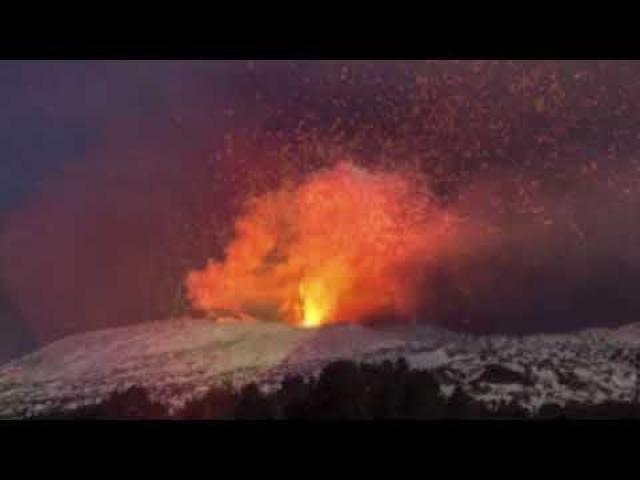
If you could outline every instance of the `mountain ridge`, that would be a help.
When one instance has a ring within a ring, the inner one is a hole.
[[[574,402],[594,404],[611,400],[632,402],[637,393],[636,355],[640,348],[640,322],[613,329],[590,329],[572,333],[512,337],[503,335],[477,336],[454,333],[438,327],[423,325],[380,327],[356,325],[336,325],[318,329],[300,329],[278,323],[240,320],[228,314],[225,318],[197,319],[187,317],[103,330],[66,337],[0,367],[0,417],[30,417],[56,410],[64,410],[99,402],[113,392],[136,386],[147,388],[153,398],[175,410],[190,400],[205,394],[211,386],[228,384],[235,388],[254,381],[266,390],[276,388],[288,374],[315,375],[329,362],[345,359],[372,364],[404,357],[411,368],[431,370],[440,381],[442,394],[449,395],[457,387],[491,407],[512,401],[533,412],[545,405]]]

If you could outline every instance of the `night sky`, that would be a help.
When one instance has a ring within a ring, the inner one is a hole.
[[[640,224],[638,216],[640,155],[640,63],[632,61],[379,61],[93,62],[0,62],[0,361],[70,333],[168,317],[178,302],[184,273],[223,253],[232,220],[246,196],[273,188],[284,178],[295,179],[347,157],[366,167],[411,168],[426,174],[441,204],[465,215],[475,225],[498,233],[489,244],[470,234],[468,256],[434,268],[426,289],[423,319],[461,330],[520,333],[615,325],[637,320],[640,309]]]

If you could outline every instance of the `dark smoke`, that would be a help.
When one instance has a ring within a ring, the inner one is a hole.
[[[624,183],[606,184],[616,173],[604,167],[597,176],[574,178],[559,191],[542,190],[530,195],[528,208],[522,209],[523,203],[514,179],[492,179],[475,185],[476,191],[459,200],[457,208],[466,213],[470,225],[471,245],[466,255],[453,259],[432,272],[426,289],[430,289],[424,308],[424,318],[451,327],[480,332],[520,333],[564,331],[580,328],[614,326],[635,321],[640,313],[638,290],[640,275],[640,222],[636,214],[640,205],[640,198],[637,194],[637,172],[624,172]],[[504,191],[509,184],[515,185],[513,191]],[[519,185],[529,182],[521,179]]]

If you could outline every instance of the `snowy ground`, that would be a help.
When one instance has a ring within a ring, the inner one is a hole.
[[[149,323],[68,337],[0,368],[0,417],[29,416],[53,409],[68,408],[99,401],[114,391],[137,385],[147,388],[155,398],[175,408],[194,396],[201,395],[214,384],[230,383],[235,386],[256,380],[265,388],[274,388],[288,373],[315,374],[328,362],[342,358],[373,362],[404,357],[412,367],[433,370],[443,382],[443,393],[449,393],[456,385],[490,405],[513,400],[533,410],[546,403],[562,404],[570,400],[593,403],[612,399],[631,400],[637,376],[631,358],[640,345],[640,325],[631,325],[615,330],[591,330],[568,335],[541,335],[517,338],[461,336],[428,326],[376,329],[354,325],[336,326],[316,330],[298,329],[275,323],[251,322],[215,323],[211,321],[186,318]]]

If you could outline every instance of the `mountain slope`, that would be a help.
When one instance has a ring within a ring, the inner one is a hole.
[[[548,403],[564,404],[568,401],[596,403],[608,400],[630,401],[635,394],[636,376],[633,360],[640,343],[640,325],[631,325],[615,330],[591,330],[565,335],[540,335],[516,338],[495,336],[479,337],[459,335],[429,326],[406,326],[391,328],[373,328],[356,325],[343,325],[317,329],[299,329],[280,324],[251,321],[216,322],[184,318],[94,332],[66,338],[0,368],[0,416],[28,416],[100,401],[114,391],[137,385],[145,387],[156,399],[175,409],[192,397],[203,394],[214,384],[230,383],[236,387],[254,380],[267,389],[276,386],[289,373],[314,375],[330,361],[343,358],[376,363],[386,359],[405,358],[413,368],[429,369],[439,377],[444,395],[457,386],[490,405],[513,401],[533,411]]]

